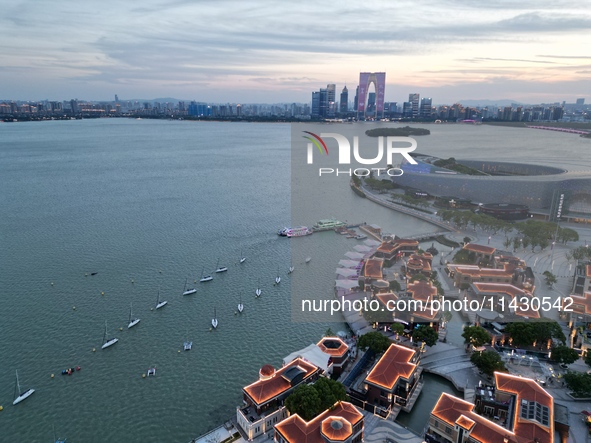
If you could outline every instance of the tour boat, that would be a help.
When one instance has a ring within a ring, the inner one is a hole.
[[[291,228],[285,227],[283,228],[278,230],[277,234],[280,236],[287,236],[287,231]]]
[[[311,261],[311,257],[307,257],[305,260],[306,263],[309,263]]]
[[[21,389],[18,376],[18,371],[16,371],[16,383],[14,397],[13,405],[15,405],[19,403],[27,398],[35,392],[36,391],[32,388],[27,389],[25,392],[21,392]],[[18,396],[16,395],[17,391],[18,389]]]
[[[329,230],[340,227],[346,226],[346,223],[340,221],[335,219],[325,219],[318,221],[314,226],[314,230],[320,231],[325,230]]]
[[[312,230],[305,226],[297,226],[299,227],[292,228],[288,228],[285,235],[289,238],[310,235],[314,232]]]
[[[108,339],[107,334],[107,323],[105,320],[105,329],[103,339],[103,344],[101,348],[104,349],[105,349],[117,343],[118,342],[118,338],[116,338]]]
[[[184,296],[189,295],[195,294],[197,292],[195,288],[187,288],[188,279],[187,277],[185,284],[184,290],[182,295]]]
[[[136,325],[140,322],[140,319],[138,318],[133,318],[132,311],[132,304],[130,304],[130,311],[129,318],[128,329],[129,329]]]

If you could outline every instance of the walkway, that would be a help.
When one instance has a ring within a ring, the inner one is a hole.
[[[364,441],[367,443],[382,443],[386,442],[395,443],[421,443],[423,438],[395,422],[389,420],[385,420],[363,410],[365,417],[365,434]]]

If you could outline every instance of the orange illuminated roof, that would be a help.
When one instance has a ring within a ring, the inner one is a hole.
[[[449,268],[455,270],[456,273],[464,275],[469,275],[475,277],[505,277],[507,278],[512,276],[512,271],[509,270],[506,264],[503,269],[486,268],[482,268],[478,266],[474,265],[448,265]]]
[[[308,422],[300,418],[298,414],[292,415],[275,426],[275,430],[280,434],[287,443],[327,443],[321,433],[326,432],[325,436],[337,441],[344,440],[352,434],[352,428],[356,426],[364,417],[355,406],[347,402],[337,402],[333,409],[324,412],[315,418]],[[339,427],[338,422],[344,426]]]
[[[387,303],[390,301],[394,302],[398,300],[398,296],[396,294],[392,293],[379,293],[381,294],[376,294],[376,297],[383,305],[388,306]]]
[[[395,242],[400,246],[409,246],[418,247],[419,243],[417,240],[409,239],[396,239]]]
[[[523,290],[513,285],[505,283],[494,283],[476,282],[471,284],[477,289],[479,294],[485,293],[486,294],[504,294],[512,298],[518,297],[517,301],[520,308],[514,310],[515,315],[530,318],[540,318],[540,312],[537,310],[531,309],[531,304],[525,303],[521,303],[521,297],[527,297],[531,299],[533,296],[530,292]]]
[[[366,262],[364,272],[364,276],[368,278],[382,278],[382,272],[383,260],[379,259],[368,259]]]
[[[335,357],[340,357],[346,354],[349,349],[347,344],[341,339],[337,337],[323,337],[316,345],[325,353]]]
[[[259,406],[278,396],[284,392],[292,388],[291,384],[287,379],[282,376],[291,368],[298,368],[305,372],[303,378],[304,380],[311,376],[318,371],[318,367],[298,357],[287,365],[276,371],[275,375],[267,379],[257,381],[243,388],[244,392]]]
[[[457,424],[469,430],[471,425],[470,437],[484,443],[504,443],[506,438],[510,443],[530,443],[534,441],[541,443],[552,443],[554,432],[553,398],[533,380],[504,373],[495,373],[496,386],[497,390],[515,395],[513,426],[512,430],[502,427],[475,413],[473,404],[445,393],[441,395],[433,410],[432,415],[452,426]],[[534,421],[522,419],[520,415],[522,400],[533,401],[549,408],[550,414],[548,428]]]
[[[390,242],[383,242],[377,250],[379,252],[388,254],[392,253],[397,250],[398,246],[397,244],[394,244]]]
[[[488,246],[476,244],[468,243],[462,248],[469,251],[472,251],[478,253],[491,255],[492,254],[496,251],[496,248],[493,248]]]
[[[433,286],[431,282],[423,281],[416,281],[407,285],[407,292],[411,293],[413,299],[421,300],[425,301],[429,299],[429,300],[433,300],[437,293],[437,287]]]
[[[416,351],[396,344],[391,344],[389,348],[375,365],[365,379],[366,382],[391,391],[400,377],[404,378],[408,380],[416,369],[417,365],[410,362],[413,358]]]
[[[570,295],[573,301],[571,308],[574,310],[572,311],[583,314],[591,315],[591,292],[585,292],[582,296],[578,295]]]
[[[517,395],[520,399],[524,399],[530,401],[534,401],[544,406],[551,408],[553,401],[553,397],[546,391],[534,380],[513,375],[506,373],[495,372],[495,380],[496,388],[499,390]]]
[[[461,416],[457,419],[455,423],[467,430],[469,430],[475,425],[475,421],[472,420],[464,415],[459,415]]]

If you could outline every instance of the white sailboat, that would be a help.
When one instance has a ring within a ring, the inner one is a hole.
[[[213,280],[213,277],[210,275],[204,276],[204,268],[202,268],[201,279],[200,277],[200,282],[207,282]]]
[[[246,258],[243,254],[242,250],[241,250],[239,263],[241,264],[245,262],[246,260]]]
[[[216,264],[216,268],[215,272],[218,273],[225,272],[229,269],[227,267],[223,266],[220,267],[219,264],[219,258]]]
[[[132,311],[132,304],[130,304],[130,312],[129,316],[128,329],[129,329],[136,325],[140,322],[140,319],[138,318],[133,318]]]
[[[262,291],[260,287],[260,278],[258,284],[256,291],[255,289],[255,293],[256,297],[260,297],[262,293]]]
[[[291,274],[294,270],[295,269],[293,265],[294,264],[291,264],[288,271],[288,274]]]
[[[103,344],[101,348],[104,349],[105,349],[117,343],[118,342],[118,338],[116,338],[108,339],[107,334],[107,323],[105,320],[105,329],[103,339]]]
[[[184,296],[189,295],[195,294],[197,292],[195,288],[187,288],[188,279],[187,277],[185,284],[184,290],[182,295]]]
[[[156,309],[159,309],[166,305],[169,302],[165,301],[161,301],[159,296],[159,292],[160,288],[158,289],[158,293],[157,300]]]
[[[239,302],[237,308],[238,308],[238,312],[241,313],[242,313],[244,309],[244,305],[243,305],[241,297],[241,293],[240,292],[240,297]]]
[[[214,307],[214,317],[213,317],[211,322],[212,326],[214,329],[217,328],[218,324],[217,316],[216,314],[216,310]]]
[[[279,271],[278,269],[277,275],[275,279],[275,284],[279,284],[281,281],[281,277],[279,275]]]
[[[305,263],[309,263],[311,261],[311,257],[306,257],[305,262]]]
[[[31,388],[27,389],[25,392],[21,392],[21,389],[19,380],[18,375],[18,371],[16,371],[16,383],[14,397],[13,405],[15,405],[19,403],[27,398],[35,392],[35,390]],[[17,391],[18,389],[18,396],[16,395]]]
[[[189,341],[187,338],[187,341],[185,341],[183,345],[184,351],[188,351],[191,350],[192,346],[192,341]],[[188,338],[188,330],[187,332],[187,336]]]

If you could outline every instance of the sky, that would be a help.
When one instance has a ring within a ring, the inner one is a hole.
[[[484,2],[453,0],[340,1],[336,2],[301,1],[297,2],[228,0],[143,0],[139,2],[115,0],[90,1],[70,0],[4,0],[0,9],[0,99],[31,100],[53,99],[113,100],[116,93],[121,100],[166,97],[212,102],[251,103],[311,102],[311,92],[334,82],[339,93],[346,84],[352,98],[361,71],[386,72],[386,101],[406,101],[411,91],[433,99],[433,104],[451,104],[463,99],[506,99],[527,103],[574,102],[577,97],[591,101],[591,1],[491,0]]]

